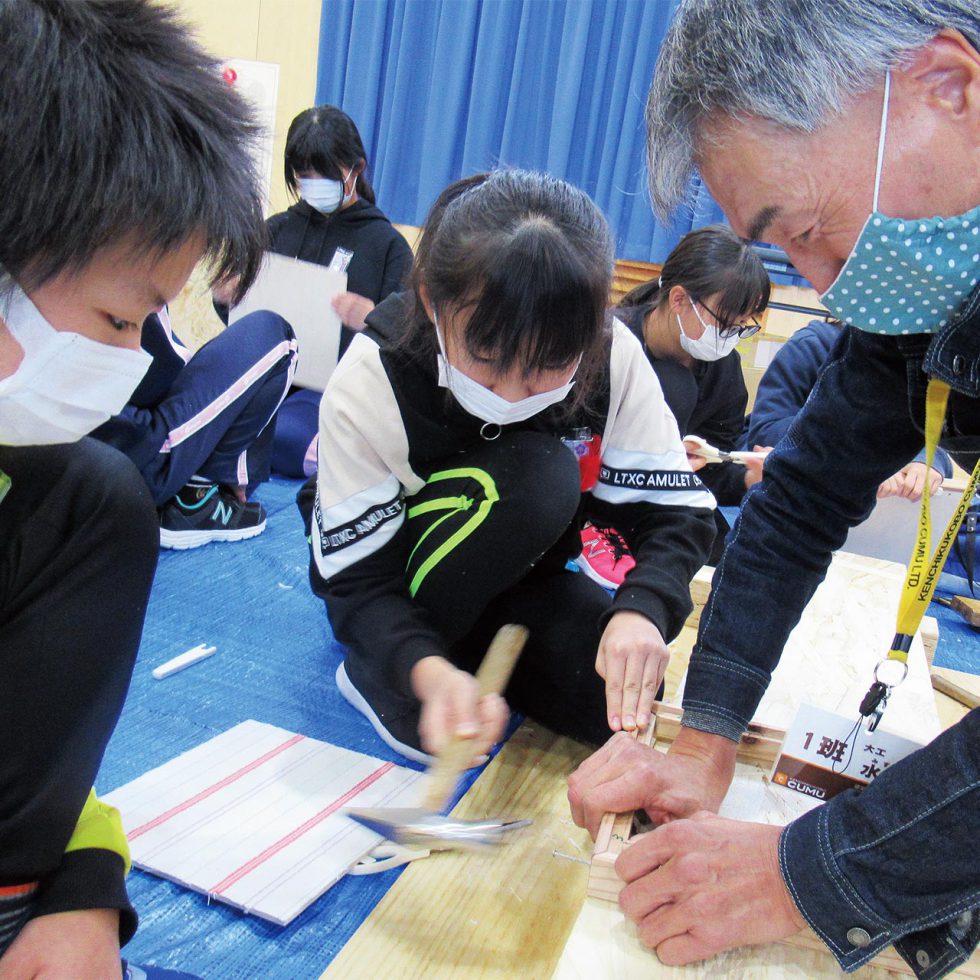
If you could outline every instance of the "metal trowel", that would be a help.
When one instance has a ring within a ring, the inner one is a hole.
[[[343,811],[347,816],[396,843],[435,850],[444,849],[480,849],[497,843],[509,832],[530,824],[530,820],[497,820],[467,821],[441,815],[441,811],[454,793],[463,772],[469,767],[473,755],[472,740],[454,736],[438,755],[424,778],[424,795],[420,808],[348,808]],[[528,636],[528,630],[523,626],[505,625],[496,634],[476,674],[480,696],[503,693]]]

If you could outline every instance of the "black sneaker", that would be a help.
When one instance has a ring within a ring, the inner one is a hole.
[[[266,513],[259,502],[242,502],[230,491],[216,484],[194,482],[187,485],[160,510],[161,548],[182,550],[198,547],[213,541],[239,541],[257,536],[266,529]]]

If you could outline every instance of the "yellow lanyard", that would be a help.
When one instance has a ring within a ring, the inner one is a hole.
[[[896,632],[887,656],[875,668],[873,682],[860,706],[860,714],[867,719],[870,732],[876,729],[886,705],[891,689],[904,680],[908,670],[907,661],[913,637],[930,602],[941,570],[980,481],[980,461],[978,461],[948,525],[930,559],[929,550],[931,541],[930,497],[927,478],[922,498],[917,539],[909,563],[899,603]],[[931,467],[942,430],[950,388],[945,382],[930,378],[927,389],[925,434],[926,466]],[[892,660],[902,664],[902,676],[889,684],[879,678],[879,668]]]
[[[922,496],[917,540],[910,559],[899,605],[896,632],[888,658],[906,663],[912,639],[931,600],[940,573],[980,481],[980,461],[978,461],[949,523],[930,560],[929,549],[931,542],[930,498],[928,490],[928,479]],[[931,467],[938,442],[940,438],[950,389],[949,384],[932,378],[928,384],[926,400],[926,422],[925,427],[926,467]]]

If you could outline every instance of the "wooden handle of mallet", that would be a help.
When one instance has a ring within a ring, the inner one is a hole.
[[[441,811],[456,788],[461,775],[469,766],[474,755],[473,740],[454,735],[439,754],[427,773],[422,808],[431,812]],[[480,697],[490,694],[501,694],[506,687],[515,665],[530,632],[525,627],[517,625],[504,625],[496,634],[476,674]]]

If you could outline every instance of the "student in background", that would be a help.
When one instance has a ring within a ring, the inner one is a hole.
[[[834,346],[845,327],[838,321],[813,320],[796,332],[781,346],[760,381],[752,413],[749,418],[745,443],[748,448],[755,445],[775,446],[785,435],[816,384],[821,368],[829,359]],[[877,497],[902,496],[917,502],[927,486],[931,496],[941,488],[944,480],[952,476],[952,463],[943,449],[937,447],[931,468],[926,466],[924,450],[912,461],[880,484]]]
[[[712,498],[694,477],[658,383],[635,338],[606,311],[613,256],[608,229],[598,209],[581,191],[543,174],[508,171],[461,182],[445,190],[425,225],[413,276],[413,290],[378,306],[330,379],[322,403],[317,477],[301,492],[300,506],[312,521],[312,585],[325,601],[332,628],[348,652],[336,676],[341,691],[389,745],[413,759],[438,750],[453,732],[471,738],[476,757],[502,735],[508,711],[500,698],[479,699],[473,674],[498,626],[510,621],[527,625],[531,635],[505,696],[508,703],[560,732],[591,742],[646,721],[669,657],[666,644],[678,633],[691,607],[689,584],[713,540]],[[565,564],[579,552],[582,511],[617,522],[630,544],[637,563],[615,597]]]
[[[735,344],[759,330],[755,317],[767,307],[771,286],[766,270],[752,248],[724,225],[700,228],[685,235],[666,259],[659,278],[639,286],[623,297],[614,314],[637,336],[661,384],[665,398],[683,436],[697,435],[721,450],[735,450],[742,434],[748,397]],[[607,587],[619,587],[633,560],[616,528],[587,525],[583,530],[583,553],[578,562],[586,573]],[[706,465],[702,456],[688,455],[692,467],[721,505],[738,505],[747,489],[761,479],[762,461],[745,466],[731,462]],[[716,509],[717,536],[709,561],[713,562],[721,554],[728,525]]]
[[[171,329],[168,311],[163,308],[143,321],[140,347],[154,358],[151,367],[122,411],[92,434],[127,454],[146,480],[159,513],[161,546],[185,550],[213,542],[239,541],[253,537],[265,530],[266,514],[260,503],[246,499],[256,486],[268,478],[275,413],[290,387],[297,345],[291,327],[283,318],[269,311],[257,311],[238,320],[192,355]]]
[[[0,978],[55,977],[95,980],[121,976],[119,948],[135,930],[136,917],[124,889],[128,850],[117,811],[98,802],[91,787],[130,682],[158,551],[159,523],[145,482],[125,455],[84,435],[122,408],[147,370],[150,358],[140,350],[141,324],[178,292],[200,258],[208,258],[219,276],[240,275],[242,288],[252,280],[262,252],[261,198],[246,148],[255,127],[248,111],[168,9],[138,0],[5,0],[0,9],[0,278]]]
[[[284,157],[285,182],[289,191],[299,199],[288,209],[267,219],[270,251],[346,272],[348,289],[332,301],[343,325],[338,356],[342,355],[374,306],[401,287],[411,266],[412,252],[407,242],[376,205],[374,192],[368,179],[366,153],[354,120],[336,106],[324,105],[303,110],[290,124]],[[299,388],[288,396],[279,413],[273,445],[272,468],[288,477],[309,476],[315,468],[316,448],[313,444],[317,431],[320,393]]]

